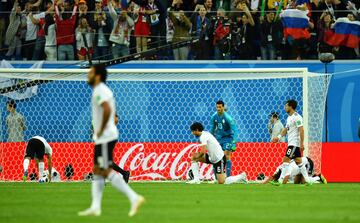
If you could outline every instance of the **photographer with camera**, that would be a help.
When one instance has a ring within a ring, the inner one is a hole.
[[[248,7],[245,1],[238,1],[236,7],[236,9],[241,12],[235,15],[234,22],[231,27],[231,31],[232,53],[232,59],[239,59],[248,60],[255,59],[254,48],[253,43],[252,43],[255,38],[255,23]]]
[[[183,0],[173,0],[173,2],[169,12],[169,17],[174,26],[174,32],[173,43],[182,42],[180,41],[190,40],[189,31],[190,30],[192,25],[189,18],[184,14],[186,13],[182,10],[183,8]],[[189,52],[189,48],[188,46],[184,46],[184,47],[173,49],[174,59],[177,60],[187,60],[187,59]]]
[[[94,26],[95,33],[94,38],[94,59],[105,60],[111,59],[110,52],[110,46],[109,39],[112,28],[109,19],[106,14],[106,12],[103,8],[102,4],[102,0],[95,0],[95,13],[92,14],[92,19]]]
[[[230,50],[230,43],[231,45],[230,38],[231,38],[230,31],[231,21],[225,14],[225,10],[221,8],[217,10],[217,17],[213,16],[211,19],[212,23],[213,37],[214,35],[213,42],[215,52],[214,59],[217,60],[227,60],[231,59]]]

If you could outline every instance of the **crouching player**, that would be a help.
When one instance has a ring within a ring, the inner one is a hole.
[[[263,184],[272,183],[270,184],[275,184],[280,181],[286,181],[289,183],[300,184],[304,184],[306,183],[295,161],[291,161],[289,165],[289,172],[286,174],[282,174],[283,172],[283,165],[280,165],[276,170],[273,175],[268,178],[262,182]],[[302,161],[304,164],[308,173],[310,182],[313,183],[320,183],[327,184],[327,180],[326,179],[322,174],[318,174],[318,175],[314,174],[314,164],[312,160],[310,158],[306,157],[302,157]],[[283,177],[282,175],[284,175],[284,178],[285,179],[280,179]]]
[[[44,174],[44,155],[47,155],[47,160],[48,170],[51,174],[52,168],[52,149],[45,139],[43,137],[39,136],[35,136],[31,138],[27,144],[25,152],[25,157],[23,163],[24,170],[23,181],[26,181],[28,176],[28,170],[30,162],[30,160],[35,159],[35,160],[38,164],[39,175],[39,182],[42,182],[42,178],[41,178]],[[51,182],[51,175],[50,174],[47,181]]]
[[[200,184],[199,167],[198,161],[200,162],[213,165],[216,176],[217,182],[220,184],[228,184],[242,182],[242,181],[246,182],[246,175],[245,173],[235,176],[230,177],[226,177],[226,171],[225,167],[226,163],[226,157],[219,143],[216,139],[210,132],[204,131],[204,128],[202,124],[198,122],[196,122],[191,125],[190,129],[191,129],[193,135],[199,138],[201,144],[199,145],[201,148],[200,152],[195,152],[192,157],[191,169],[193,173],[194,179],[186,183],[193,184]]]

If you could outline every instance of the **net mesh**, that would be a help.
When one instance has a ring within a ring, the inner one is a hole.
[[[271,143],[268,128],[269,116],[271,112],[279,112],[281,122],[285,125],[287,115],[284,110],[284,104],[289,98],[299,101],[298,112],[302,114],[307,112],[308,120],[308,154],[314,160],[317,170],[320,172],[322,132],[325,102],[330,76],[312,74],[299,70],[290,72],[261,70],[261,72],[249,69],[229,72],[218,70],[209,73],[193,71],[160,72],[136,73],[127,73],[121,70],[111,70],[107,84],[114,92],[119,120],[118,128],[120,132],[119,142],[114,151],[114,161],[122,167],[132,170],[132,180],[181,180],[186,178],[186,173],[190,165],[190,155],[196,148],[196,140],[191,134],[189,127],[193,121],[201,121],[206,129],[210,129],[210,117],[215,111],[215,102],[220,99],[224,101],[227,111],[235,120],[239,131],[237,149],[232,155],[233,175],[245,171],[251,180],[255,180],[258,174],[270,175],[281,162],[286,147],[286,143]],[[27,140],[36,135],[44,136],[53,148],[53,161],[55,169],[60,173],[61,179],[82,180],[91,172],[93,148],[91,141],[92,131],[91,110],[90,106],[91,90],[86,83],[86,71],[62,71],[57,74],[55,70],[29,71],[24,82],[47,78],[52,81],[38,86],[37,92],[26,99],[17,101],[17,112],[24,117],[26,125],[22,142],[8,142],[9,134],[9,126],[7,122],[8,113],[5,106],[1,106],[2,124],[1,132],[0,163],[3,167],[3,171],[0,175],[0,180],[20,180],[23,173],[22,162]],[[0,74],[4,78],[10,77],[17,79],[25,76],[20,72],[8,72],[0,69]],[[207,165],[202,165],[201,174],[203,178],[211,178],[212,168]],[[1,100],[2,104],[6,104],[12,94],[8,92]],[[31,172],[37,172],[33,162],[30,167]],[[307,77],[308,85],[304,87],[304,77]],[[307,103],[303,103],[304,94],[307,94]],[[304,111],[304,104],[307,104],[307,111]]]

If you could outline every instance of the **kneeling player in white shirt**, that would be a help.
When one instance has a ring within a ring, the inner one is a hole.
[[[30,162],[30,160],[35,159],[38,164],[39,176],[39,182],[42,182],[41,179],[44,174],[44,155],[48,156],[47,157],[48,165],[48,169],[50,173],[52,169],[52,149],[45,139],[43,137],[39,136],[33,136],[29,141],[26,146],[25,155],[23,163],[24,170],[23,181],[26,181],[28,176],[28,170]],[[50,183],[51,180],[51,176],[48,179]]]
[[[226,162],[226,158],[222,149],[219,143],[213,135],[207,131],[203,131],[204,129],[203,125],[198,122],[194,122],[190,128],[194,136],[199,137],[201,149],[201,151],[193,154],[192,158],[192,162],[191,169],[194,175],[194,179],[186,183],[193,184],[200,184],[199,167],[198,161],[199,162],[205,163],[213,165],[217,180],[218,184],[226,184],[237,183],[242,181],[246,181],[246,175],[247,174],[243,173],[239,175],[226,178],[226,170],[225,166]]]
[[[294,160],[292,160],[289,165],[289,172],[286,173],[284,177],[286,179],[281,179],[283,176],[283,165],[280,165],[276,170],[272,176],[266,179],[263,183],[264,184],[271,182],[270,183],[282,180],[286,180],[289,183],[300,184],[304,184],[305,182],[304,178],[301,173],[299,168]],[[327,184],[327,182],[325,178],[322,174],[315,175],[314,172],[314,164],[312,160],[310,158],[306,157],[302,157],[302,162],[305,166],[309,176],[309,180],[313,183],[320,183]]]

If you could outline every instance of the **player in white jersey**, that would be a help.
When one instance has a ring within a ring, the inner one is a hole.
[[[312,160],[310,158],[306,157],[302,157],[302,161],[304,164],[308,173],[311,182],[314,183],[320,183],[327,184],[325,177],[321,174],[314,175],[314,164]],[[303,178],[300,172],[300,170],[294,161],[292,159],[289,166],[290,170],[286,175],[285,177],[288,183],[300,184],[305,183]],[[280,179],[283,167],[283,165],[280,165],[276,170],[272,176],[263,181],[263,184],[276,182]]]
[[[285,111],[290,115],[287,119],[286,126],[278,136],[273,139],[273,142],[278,142],[283,136],[288,135],[288,147],[285,154],[283,161],[283,170],[281,176],[279,180],[279,185],[288,183],[284,176],[288,175],[290,169],[289,165],[291,160],[293,159],[297,165],[307,184],[308,185],[312,185],[310,180],[304,164],[301,159],[304,148],[304,130],[302,117],[296,112],[297,104],[296,100],[287,100],[285,107]]]
[[[112,160],[113,151],[119,135],[118,131],[115,125],[115,116],[116,112],[115,105],[115,99],[113,93],[106,84],[107,72],[106,67],[102,64],[97,64],[92,66],[88,75],[88,83],[93,88],[92,101],[92,111],[94,131],[93,138],[95,143],[94,154],[94,175],[92,183],[92,202],[90,208],[78,213],[81,216],[101,216],[101,203],[103,191],[105,184],[104,178],[107,178],[118,191],[124,193],[128,198],[131,204],[129,215],[131,217],[136,214],[140,206],[144,203],[145,199],[134,191],[128,186],[121,175],[117,174],[112,168],[113,158]]]
[[[23,181],[26,181],[28,176],[28,170],[30,162],[30,160],[35,159],[35,160],[38,164],[39,176],[39,182],[42,182],[41,178],[44,174],[44,155],[48,156],[47,157],[47,163],[48,169],[51,173],[52,165],[52,149],[45,139],[43,137],[39,136],[33,136],[28,142],[26,147],[24,159],[23,164],[24,170]],[[50,183],[51,180],[51,176],[48,178]]]
[[[186,183],[193,184],[199,184],[200,182],[199,170],[199,166],[198,162],[200,162],[213,165],[214,171],[216,175],[217,181],[220,184],[229,184],[241,182],[246,182],[246,174],[244,173],[236,176],[226,177],[226,171],[225,167],[226,161],[226,156],[225,156],[221,146],[214,136],[210,132],[204,131],[204,128],[202,124],[198,122],[194,122],[190,128],[194,136],[199,137],[201,151],[193,154],[192,159],[191,169],[193,174],[194,179]]]

